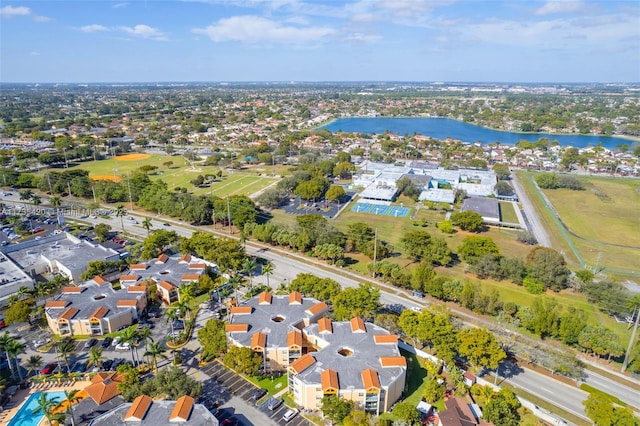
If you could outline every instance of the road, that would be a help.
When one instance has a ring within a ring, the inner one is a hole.
[[[319,266],[315,261],[299,254],[285,252],[266,245],[249,242],[245,245],[249,254],[268,259],[274,264],[274,272],[270,279],[271,286],[277,288],[280,283],[288,283],[300,273],[304,272],[336,280],[345,287],[356,286],[365,279],[348,271]],[[586,419],[582,403],[586,398],[586,394],[574,387],[554,380],[525,369],[517,369],[507,380],[515,386],[521,387],[530,393],[543,399],[563,409]],[[640,409],[640,393],[634,390],[594,373],[588,372],[584,379],[585,383],[614,395],[633,406]],[[401,304],[408,308],[425,306],[425,302],[411,297],[402,290],[380,283],[382,304]],[[151,215],[153,229],[164,229],[176,231],[179,236],[189,237],[194,230],[174,220]],[[125,218],[123,221],[126,232],[143,238],[147,233],[141,225]],[[114,230],[122,228],[121,219],[112,216],[108,219],[81,218],[88,223],[109,223]],[[476,317],[472,318],[465,313],[451,309],[457,314],[478,321]],[[217,229],[213,232],[222,235],[226,234],[226,230]],[[257,282],[267,282],[263,277],[256,277]],[[536,216],[529,202],[529,208],[533,212],[529,219]],[[524,206],[526,198],[519,194]],[[137,216],[136,212],[130,212],[131,215]],[[211,231],[211,227],[201,228]],[[544,231],[538,222],[538,227]],[[141,223],[140,218],[135,219]],[[547,238],[545,232],[543,238]]]
[[[520,183],[516,174],[512,174],[512,179],[513,185],[519,200],[521,203],[526,216],[528,226],[530,227],[529,231],[532,232],[539,244],[546,247],[551,247],[551,241],[535,210],[533,205],[526,195],[523,188]]]

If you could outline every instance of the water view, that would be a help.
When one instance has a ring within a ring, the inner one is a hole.
[[[595,146],[601,142],[603,147],[610,149],[615,149],[617,145],[623,144],[634,145],[633,141],[627,139],[616,137],[589,135],[562,135],[538,133],[522,133],[494,130],[446,118],[342,118],[320,127],[331,131],[356,132],[368,134],[381,134],[387,131],[401,135],[411,135],[415,133],[432,137],[439,140],[443,140],[450,137],[464,142],[488,144],[497,142],[508,145],[514,145],[521,140],[535,142],[540,138],[545,137],[552,141],[556,140],[561,145],[582,148],[589,146]]]

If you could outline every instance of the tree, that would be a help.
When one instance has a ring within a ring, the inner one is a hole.
[[[202,353],[201,358],[206,361],[212,358],[218,357],[224,353],[227,349],[227,342],[225,330],[225,322],[217,319],[209,319],[203,328],[198,330],[197,335],[198,341],[202,347]]]
[[[151,358],[154,371],[158,371],[157,362],[158,358],[168,359],[164,353],[167,349],[159,342],[154,342],[149,345],[143,356]]]
[[[139,340],[139,336],[137,328],[135,325],[133,325],[126,328],[122,331],[120,335],[121,339],[120,344],[129,343],[130,347],[132,362],[135,367],[137,365],[137,361],[134,355],[134,350]]]
[[[462,330],[459,334],[459,339],[460,343],[459,350],[459,354],[466,357],[472,365],[483,368],[496,369],[501,361],[506,358],[506,354],[495,337],[493,333],[484,328],[468,328]]]
[[[438,223],[438,229],[442,232],[446,234],[452,234],[454,231],[453,225],[451,221],[449,220],[443,220]]]
[[[108,237],[109,233],[111,230],[111,225],[104,223],[100,223],[96,225],[95,224],[94,231],[99,242],[105,242]]]
[[[446,388],[444,383],[438,383],[438,380],[436,378],[432,378],[427,381],[423,393],[423,397],[425,401],[432,404],[444,397]]]
[[[18,361],[18,356],[26,353],[26,348],[25,344],[21,343],[17,339],[13,339],[8,345],[3,348],[6,353],[8,358],[14,362],[18,373],[19,378],[19,382],[22,383],[23,379],[21,370],[20,365]]]
[[[352,173],[355,168],[352,164],[346,161],[345,161],[338,163],[333,169],[333,175],[341,178],[342,179],[346,179],[350,178]]]
[[[63,360],[67,368],[67,372],[71,372],[69,361],[69,357],[75,353],[75,343],[72,341],[63,341],[58,343],[56,349],[57,357]]]
[[[66,404],[64,412],[70,417],[71,422],[71,426],[75,426],[75,420],[73,410],[73,404],[81,400],[82,398],[79,394],[81,390],[79,389],[74,389],[72,390],[65,390],[64,392]]]
[[[255,269],[257,265],[255,260],[251,257],[248,257],[243,260],[242,265],[242,270],[245,274],[249,276],[249,286],[250,292],[253,288],[252,285],[252,281],[254,274],[254,269]]]
[[[431,243],[431,235],[427,231],[417,230],[408,232],[402,237],[401,242],[405,247],[407,253],[416,260],[418,261],[429,254],[429,250]]]
[[[332,298],[334,313],[334,318],[338,321],[348,320],[354,317],[361,316],[365,318],[372,318],[380,308],[380,290],[369,284],[361,284],[356,288],[352,287],[346,288]]]
[[[87,366],[89,367],[96,366],[100,368],[102,368],[102,361],[107,358],[103,355],[101,348],[93,347],[88,351],[88,361]]]
[[[618,407],[614,407],[613,402],[608,398],[596,393],[590,393],[588,397],[584,402],[585,412],[590,419],[598,426],[634,426],[638,424],[630,410],[628,408]]]
[[[346,193],[343,187],[336,185],[332,185],[327,191],[325,195],[326,200],[329,201],[334,201],[338,200],[339,201],[345,197]]]
[[[406,424],[411,426],[420,424],[420,414],[415,405],[408,402],[401,402],[397,403],[392,411],[393,414],[402,420]]]
[[[13,365],[9,349],[17,339],[11,335],[10,335],[8,331],[4,331],[6,332],[0,336],[0,351],[4,352],[6,357],[7,363],[10,369],[12,378],[15,380],[15,376],[14,365]]]
[[[463,230],[473,232],[479,232],[484,229],[483,220],[481,215],[475,212],[471,211],[466,211],[462,212],[456,212],[451,215],[451,220],[454,225],[459,227]]]
[[[232,346],[223,357],[223,363],[228,366],[233,368],[240,373],[250,376],[256,376],[263,362],[263,358],[262,355],[255,352],[250,348],[246,347],[242,347]]]
[[[127,211],[124,205],[120,204],[116,206],[115,214],[117,218],[118,217],[119,217],[121,221],[122,230],[123,234],[125,233],[124,222],[124,216],[128,215],[127,214]]]
[[[272,262],[268,262],[263,265],[262,266],[262,274],[266,277],[267,281],[267,286],[269,286],[270,288],[269,278],[273,273],[274,266]]]
[[[152,227],[152,219],[148,217],[147,217],[142,221],[142,225],[147,231],[147,235],[149,235],[151,227]]]
[[[476,260],[484,255],[492,255],[496,257],[500,256],[498,247],[490,237],[472,236],[464,237],[462,245],[458,248],[458,254],[462,260],[468,263],[472,263]]]
[[[500,180],[504,180],[508,179],[510,175],[510,171],[508,166],[505,164],[499,163],[497,163],[493,165],[492,169],[496,175],[497,179]]]
[[[321,409],[325,417],[334,422],[341,423],[350,413],[353,409],[354,405],[353,401],[347,400],[335,395],[329,395],[323,397],[321,401],[322,402]]]
[[[35,300],[31,298],[24,300],[18,300],[10,304],[8,308],[4,313],[5,319],[5,323],[8,325],[16,323],[22,323],[28,321],[31,313],[35,304]]]
[[[483,408],[483,412],[484,418],[497,426],[518,426],[520,423],[520,417],[518,410],[521,404],[511,390],[504,388],[499,391],[500,392],[493,393],[487,404]]]
[[[512,187],[507,182],[503,181],[498,181],[494,188],[494,189],[497,194],[497,195],[504,196],[508,196],[512,195],[514,191]]]
[[[39,399],[35,402],[37,402],[37,406],[32,412],[32,414],[37,414],[42,413],[48,421],[49,425],[53,425],[54,417],[53,408],[57,406],[59,401],[57,397],[48,398],[48,392],[43,392],[39,394]]]
[[[143,250],[140,257],[147,259],[157,257],[170,247],[170,246],[179,241],[179,237],[175,231],[169,231],[162,229],[152,231],[143,242]]]
[[[350,414],[343,419],[342,426],[369,426],[373,423],[375,418],[372,415],[360,410],[353,410]]]
[[[31,355],[27,360],[26,365],[28,373],[28,375],[30,375],[35,371],[39,371],[43,364],[43,358],[39,355]]]
[[[60,207],[62,203],[62,201],[61,197],[57,196],[53,196],[49,198],[49,201],[51,205],[54,209],[56,209]]]
[[[559,253],[553,249],[536,245],[526,257],[526,264],[529,276],[544,283],[548,287],[555,291],[559,291],[566,287],[569,273],[564,257]]]

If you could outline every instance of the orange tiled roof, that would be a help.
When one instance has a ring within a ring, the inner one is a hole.
[[[59,320],[63,319],[68,321],[69,320],[73,318],[79,311],[79,310],[73,307],[69,307],[58,317],[58,321]]]
[[[380,360],[382,367],[406,367],[406,360],[407,359],[402,356],[382,356],[384,357],[380,357]]]
[[[197,281],[200,277],[200,275],[198,274],[182,274],[181,279],[183,281]]]
[[[315,358],[310,354],[306,354],[290,364],[290,368],[296,372],[294,373],[300,373],[312,365],[316,362]]]
[[[169,260],[169,256],[167,254],[163,253],[156,259],[156,263],[165,263]]]
[[[62,308],[66,307],[69,302],[65,300],[50,300],[52,301],[47,301],[45,304],[45,308]]]
[[[272,300],[272,294],[269,292],[265,291],[259,294],[259,304],[271,304]]]
[[[338,376],[336,370],[327,369],[322,371],[321,376],[321,380],[322,390],[325,392],[329,391],[333,391],[337,392],[339,389]]]
[[[233,315],[238,315],[251,314],[252,312],[252,307],[250,306],[235,306],[231,308],[230,313]]]
[[[168,291],[171,291],[175,289],[177,287],[171,283],[167,281],[161,281],[159,284],[160,287]]]
[[[137,300],[133,299],[134,300],[131,300],[122,299],[117,301],[117,307],[133,307],[137,306]]]
[[[134,285],[127,287],[127,292],[130,293],[146,292],[147,288],[147,286],[145,285]]]
[[[378,335],[374,335],[374,342],[377,344],[397,344],[398,342],[398,336],[396,335],[392,335],[376,334]]]
[[[251,348],[252,350],[261,349],[265,349],[266,343],[266,334],[265,334],[261,332],[257,332],[252,335],[251,344]]]
[[[363,386],[365,390],[374,388],[377,389],[381,389],[380,383],[378,378],[378,374],[375,370],[371,369],[366,369],[361,372],[361,376],[363,381]]]
[[[350,320],[351,325],[351,329],[353,333],[360,332],[366,332],[366,329],[365,324],[362,318],[358,317],[355,317]]]
[[[326,310],[328,310],[328,305],[324,302],[320,302],[316,304],[315,304],[307,309],[306,312],[307,312],[314,316],[319,314]]]
[[[130,408],[124,417],[124,421],[141,421],[145,416],[148,410],[152,403],[152,398],[146,395],[139,395],[133,402]]]
[[[130,265],[130,269],[133,270],[143,270],[147,269],[148,265],[145,263],[141,263],[139,264],[134,264]]]
[[[90,316],[90,318],[95,318],[100,319],[104,317],[109,310],[108,308],[104,306],[99,306]]]
[[[186,262],[188,263],[191,259],[191,255],[189,253],[185,253],[180,259],[180,262]]]
[[[249,324],[227,324],[225,327],[225,332],[233,333],[236,332],[248,332],[249,328]]]
[[[91,380],[92,384],[84,388],[84,390],[93,400],[98,406],[108,401],[121,393],[117,390],[117,386],[121,381],[121,377],[116,373],[97,373]]]
[[[188,269],[204,269],[206,268],[206,264],[202,263],[192,263],[188,265]]]
[[[102,277],[98,275],[93,278],[94,283],[95,282],[97,283],[95,284],[101,285],[105,283],[107,283],[109,282]]]
[[[321,333],[326,332],[331,333],[333,332],[332,327],[332,323],[330,319],[326,317],[324,317],[318,321],[318,332]]]
[[[293,330],[288,333],[287,338],[287,347],[297,346],[297,347],[301,348],[302,346],[302,333],[298,330]]]
[[[194,405],[195,399],[187,395],[184,395],[177,400],[174,408],[171,413],[169,417],[169,422],[178,421],[187,421],[189,418]]]
[[[294,291],[289,294],[289,304],[301,304],[302,302],[302,295],[300,292]]]
[[[68,286],[70,287],[63,287],[62,292],[63,293],[76,294],[80,293],[85,289],[81,287],[74,287]]]
[[[119,278],[121,282],[126,281],[132,281],[134,282],[138,280],[140,276],[136,275],[123,275]]]

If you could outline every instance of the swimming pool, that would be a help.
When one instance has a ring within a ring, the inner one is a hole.
[[[45,415],[43,413],[33,414],[33,410],[38,407],[38,400],[43,392],[37,392],[30,395],[26,402],[21,407],[14,417],[9,422],[8,426],[37,426]],[[48,399],[56,398],[56,402],[61,402],[65,397],[64,391],[54,391],[52,392],[46,392]]]

